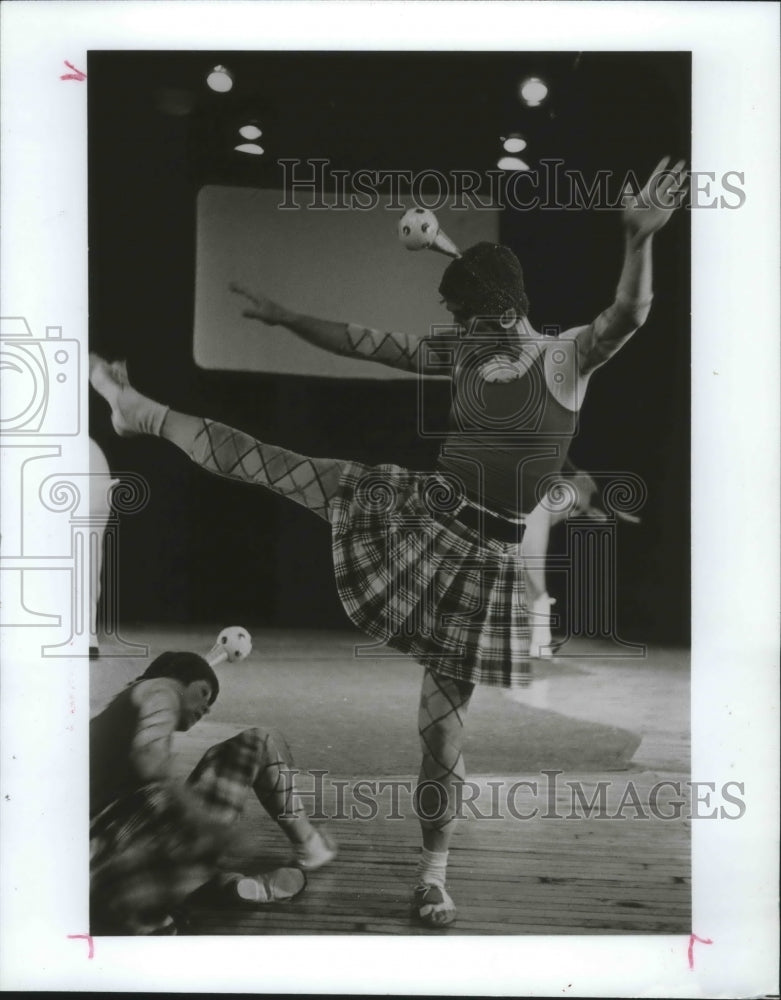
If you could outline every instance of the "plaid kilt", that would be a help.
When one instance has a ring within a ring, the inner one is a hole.
[[[341,601],[352,622],[370,636],[413,658],[434,672],[460,681],[506,687],[521,686],[527,676],[530,633],[520,546],[488,539],[453,518],[462,498],[446,474],[413,472],[393,465],[368,466],[350,461],[344,465],[336,497],[331,501],[332,548],[336,584]]]
[[[135,935],[152,933],[173,908],[217,873],[217,860],[225,848],[233,822],[241,815],[248,791],[256,777],[261,762],[262,736],[257,729],[250,729],[208,750],[191,774],[181,796],[168,783],[155,780],[114,801],[93,818],[90,825],[90,891],[92,932],[98,934]]]

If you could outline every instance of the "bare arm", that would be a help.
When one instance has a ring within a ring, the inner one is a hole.
[[[671,170],[667,170],[668,158],[664,158],[657,166],[642,191],[636,196],[625,190],[623,198],[623,221],[625,233],[625,243],[623,264],[614,301],[593,323],[577,333],[580,375],[588,375],[615,354],[646,320],[652,300],[652,235],[666,224],[678,204],[683,191],[683,161],[679,161]]]
[[[138,710],[138,718],[130,749],[130,761],[134,771],[144,781],[165,780],[169,777],[172,737],[178,725],[182,704],[170,685],[153,680],[140,683],[134,690],[132,696]]]
[[[422,339],[413,335],[395,332],[385,332],[355,324],[331,321],[296,313],[259,294],[252,294],[236,284],[231,284],[231,291],[249,300],[251,306],[242,310],[245,317],[258,320],[268,325],[282,325],[306,341],[331,353],[372,361],[411,372],[419,372],[419,352]]]
[[[165,678],[142,681],[133,692],[133,699],[139,710],[137,723],[130,750],[131,765],[142,782],[166,782],[168,795],[179,805],[182,821],[188,823],[188,836],[198,838],[190,844],[193,851],[222,850],[231,834],[229,826],[210,815],[198,795],[185,783],[173,781],[171,776],[172,738],[180,720],[181,700]]]

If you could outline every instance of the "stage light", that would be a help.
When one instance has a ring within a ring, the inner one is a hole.
[[[527,163],[517,157],[508,156],[498,159],[497,166],[501,169],[509,171],[526,171],[531,169]]]
[[[262,130],[254,123],[249,123],[239,128],[239,134],[244,138],[250,140],[254,140],[258,138],[262,135]]]
[[[247,142],[234,147],[234,151],[258,156],[263,155],[264,151],[262,147],[255,143]]]
[[[534,107],[538,106],[544,101],[548,94],[548,87],[539,77],[531,77],[524,80],[521,85],[519,93],[521,98],[528,107]]]
[[[233,74],[229,70],[219,64],[213,68],[209,73],[207,77],[207,85],[213,90],[219,93],[226,93],[232,89],[234,80]]]
[[[510,135],[503,139],[503,149],[509,153],[517,153],[522,151],[526,148],[527,144],[526,140],[518,133],[511,133]]]

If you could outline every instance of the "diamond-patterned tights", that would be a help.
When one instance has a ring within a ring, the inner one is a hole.
[[[206,470],[222,476],[264,486],[281,495],[301,504],[328,521],[328,506],[336,493],[343,465],[339,460],[306,457],[283,448],[261,442],[246,434],[222,424],[205,419],[199,419],[200,426],[187,452],[191,459]]]
[[[465,773],[463,756],[461,752],[466,712],[474,688],[473,684],[454,680],[426,670],[424,675],[419,706],[418,725],[423,756],[416,796],[416,807],[423,833],[423,844],[428,850],[440,852],[447,850],[459,804]]]

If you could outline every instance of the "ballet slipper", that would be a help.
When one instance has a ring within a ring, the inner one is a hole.
[[[281,867],[264,874],[245,876],[239,873],[226,873],[216,879],[212,889],[222,902],[236,904],[247,907],[261,906],[269,903],[286,901],[294,898],[305,888],[307,880],[305,875],[299,868]]]
[[[415,887],[412,902],[412,912],[417,921],[430,928],[442,928],[451,924],[455,921],[457,916],[455,904],[443,886],[425,883]]]
[[[138,393],[129,383],[125,361],[108,362],[91,352],[89,358],[89,380],[96,392],[104,398],[111,408],[111,419],[115,432],[123,438],[144,434],[159,436],[161,429],[169,408]]]

